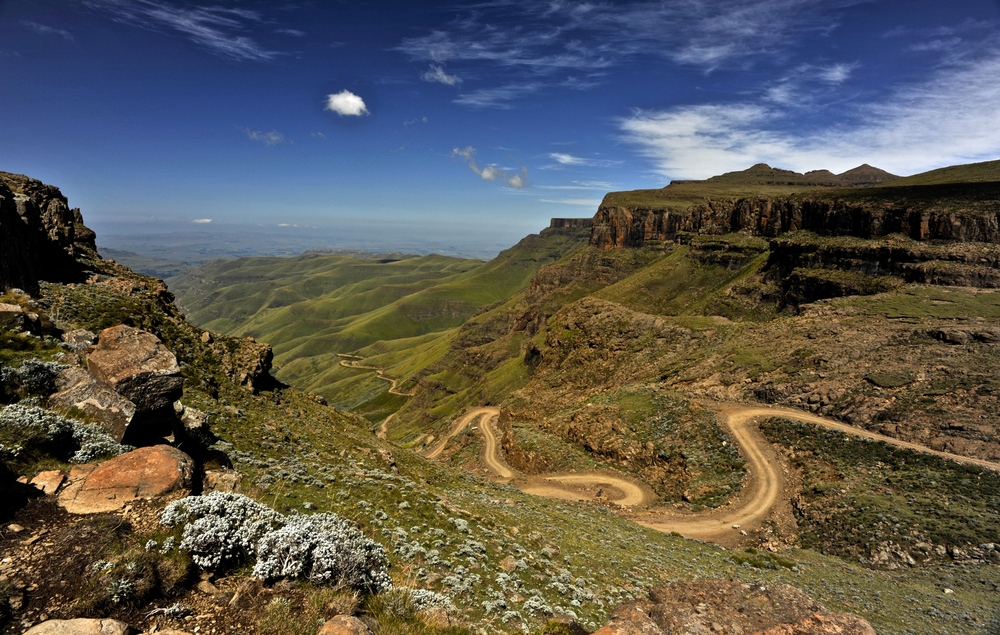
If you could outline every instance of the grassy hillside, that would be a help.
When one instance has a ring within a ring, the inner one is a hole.
[[[397,353],[395,360],[378,360],[377,366],[394,367],[405,357],[411,363],[391,370],[404,380],[445,352],[448,333],[487,306],[501,302],[526,287],[539,268],[579,248],[587,239],[586,229],[549,229],[528,237],[488,262],[439,256],[406,256],[359,258],[354,256],[309,254],[295,258],[253,258],[211,263],[168,282],[193,321],[204,328],[239,336],[252,336],[273,345],[279,378],[348,407],[358,407],[386,392],[387,383],[374,377],[373,372],[343,367],[341,353]]]

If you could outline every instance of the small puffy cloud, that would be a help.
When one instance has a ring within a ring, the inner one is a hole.
[[[514,188],[522,188],[526,186],[527,172],[527,168],[523,168],[517,173],[511,173],[495,165],[490,165],[480,168],[474,159],[476,151],[471,145],[464,148],[454,148],[452,152],[452,156],[464,159],[470,169],[481,177],[484,181],[501,181]]]
[[[429,70],[425,71],[421,76],[424,82],[439,83],[450,86],[454,86],[462,82],[462,79],[456,75],[451,75],[444,71],[443,67],[438,65],[431,65]]]
[[[370,114],[362,98],[346,89],[338,93],[328,95],[325,109],[336,113],[340,116],[360,116]]]
[[[198,224],[207,224],[212,223],[213,219],[209,218],[204,218],[200,219],[194,219],[191,223]]]
[[[246,128],[241,128],[245,135],[251,140],[261,143],[266,146],[273,146],[282,144],[287,142],[286,137],[280,132],[273,130],[266,132],[253,130]]]
[[[410,126],[415,124],[420,123],[426,124],[428,122],[428,118],[425,116],[421,118],[414,118],[403,122],[403,126],[408,128]]]

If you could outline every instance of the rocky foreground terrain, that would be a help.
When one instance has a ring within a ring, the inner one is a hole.
[[[5,502],[0,539],[0,629],[13,633],[179,632],[184,633],[617,633],[858,633],[883,632],[983,632],[997,624],[992,608],[1000,577],[987,557],[967,559],[953,539],[946,569],[871,568],[813,551],[729,550],[638,527],[609,506],[569,504],[530,496],[376,438],[366,420],[326,407],[324,399],[282,385],[270,377],[271,350],[260,342],[202,331],[183,319],[163,284],[96,256],[79,213],[49,213],[68,207],[58,190],[23,177],[3,176],[0,197],[0,237],[18,239],[2,252],[0,311],[0,484]],[[688,424],[666,432],[675,448],[662,447],[668,466],[649,477],[662,484],[662,494],[708,503],[740,485],[725,474],[740,469],[738,453],[714,450],[725,440],[708,416],[672,392],[643,386],[664,349],[637,348],[635,341],[650,335],[679,353],[712,339],[715,323],[665,324],[596,298],[556,316],[545,314],[553,280],[581,281],[590,256],[582,256],[540,273],[525,299],[464,329],[466,371],[485,373],[502,357],[483,335],[492,331],[506,338],[533,330],[538,337],[516,352],[529,380],[503,407],[507,456],[522,469],[552,469],[563,447],[527,444],[514,430],[572,438],[598,456],[629,465],[647,446],[605,434],[637,425],[629,413],[650,407],[669,412]],[[717,376],[716,383],[683,376],[670,381],[707,394],[733,385],[752,394],[755,386]],[[581,412],[588,401],[608,428],[598,440]],[[474,437],[465,436],[447,453],[454,460],[476,455]],[[631,411],[596,386],[608,380],[635,404]],[[635,261],[606,265],[609,282],[624,280]],[[415,406],[430,399],[433,386],[424,381],[411,399]],[[785,438],[791,460],[810,460],[793,439]],[[827,479],[861,481],[827,463]],[[812,404],[824,409],[840,398],[826,391]],[[780,395],[778,375],[759,383]],[[703,453],[697,470],[682,453]],[[63,265],[49,268],[53,252]]]

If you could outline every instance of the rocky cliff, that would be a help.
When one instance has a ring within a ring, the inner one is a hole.
[[[629,247],[639,247],[652,242],[674,240],[679,233],[720,234],[739,232],[768,237],[775,237],[790,231],[809,230],[819,234],[871,238],[900,234],[922,241],[938,239],[967,242],[1000,243],[1000,182],[964,186],[958,185],[882,188],[861,193],[849,190],[770,196],[753,196],[707,199],[683,210],[649,207],[630,207],[603,203],[594,218],[590,245],[606,250]],[[953,206],[952,201],[960,197],[965,199],[962,206]]]
[[[550,221],[550,229],[565,229],[587,228],[591,227],[593,223],[593,218],[552,218]]]
[[[55,187],[22,175],[0,172],[0,289],[21,288],[33,293],[37,292],[39,280],[68,281],[79,279],[83,269],[76,261],[76,257],[96,252],[95,233],[85,226],[79,209],[69,207],[67,198]]]

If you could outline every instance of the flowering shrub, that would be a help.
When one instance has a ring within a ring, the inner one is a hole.
[[[450,598],[446,596],[436,592],[424,589],[409,589],[413,610],[418,611],[431,608],[442,608],[446,610],[455,610],[455,607]]]
[[[347,585],[356,588],[376,592],[389,588],[392,584],[387,572],[388,564],[386,554],[382,546],[363,535],[352,523],[333,514],[325,513],[306,516],[292,516],[283,527],[267,533],[258,542],[256,551],[257,561],[252,575],[264,580],[284,578],[304,578],[315,583],[330,583]]]
[[[130,446],[119,444],[98,426],[66,418],[44,409],[38,407],[15,404],[4,407],[0,413],[0,432],[4,437],[17,439],[22,446],[41,448],[64,456],[67,449],[74,447],[79,448],[69,456],[71,462],[83,463],[102,457],[116,456],[135,448]]]
[[[257,558],[252,575],[266,581],[284,578],[303,578],[315,583],[341,584],[376,593],[391,587],[386,553],[382,546],[362,534],[351,522],[333,514],[295,515],[286,517],[266,506],[240,494],[213,492],[204,496],[192,496],[171,503],[162,513],[161,522],[169,527],[184,524],[180,548],[188,552],[195,563],[206,570],[239,563],[251,557]]]
[[[213,492],[204,496],[191,496],[175,501],[167,506],[161,516],[161,522],[169,527],[184,524],[180,548],[188,552],[195,563],[204,569],[215,569],[223,565],[235,564],[255,552],[258,541],[268,532],[281,526],[285,517],[268,507],[242,495],[230,493]]]

